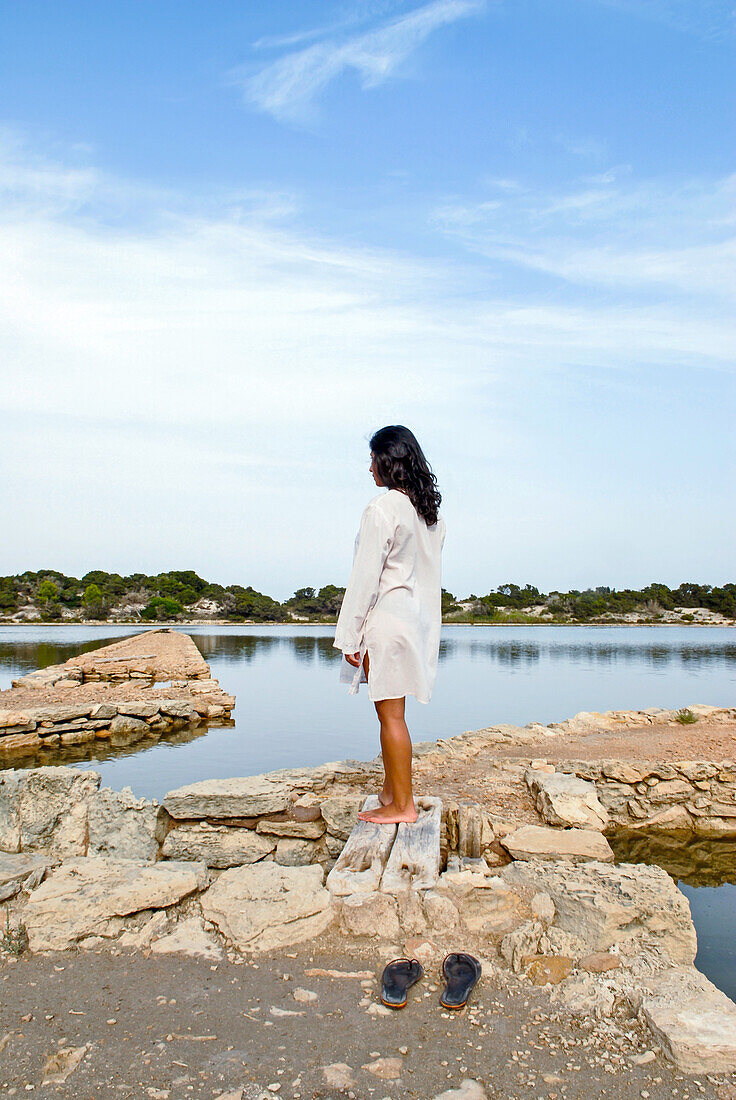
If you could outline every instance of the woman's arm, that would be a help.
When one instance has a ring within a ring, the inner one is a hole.
[[[381,508],[373,501],[364,510],[355,548],[353,565],[338,618],[333,645],[344,653],[353,654],[359,650],[365,620],[377,597],[381,572],[393,541],[393,527]]]

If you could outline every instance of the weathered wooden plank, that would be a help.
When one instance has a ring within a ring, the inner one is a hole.
[[[326,885],[333,894],[341,896],[378,890],[382,875],[397,832],[397,826],[382,825],[363,821],[359,819],[354,827],[346,844],[334,866],[327,876]],[[381,803],[376,795],[366,797],[362,810],[376,809]]]
[[[442,803],[438,797],[420,796],[414,800],[419,814],[416,823],[399,823],[395,840],[381,880],[380,891],[393,894],[409,890],[428,890],[437,884],[440,870],[440,835]]]

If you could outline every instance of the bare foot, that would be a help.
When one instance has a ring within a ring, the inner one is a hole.
[[[362,820],[379,824],[400,823],[404,822],[409,823],[417,822],[418,814],[413,804],[402,811],[392,803],[388,805],[383,805],[373,810],[361,811],[357,816]]]

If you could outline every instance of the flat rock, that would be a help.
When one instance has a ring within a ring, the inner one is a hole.
[[[544,890],[552,897],[555,908],[555,925],[578,938],[584,954],[607,950],[616,942],[624,952],[653,951],[660,953],[673,964],[690,965],[695,957],[697,942],[687,899],[664,870],[657,866],[623,863],[614,865],[593,861],[578,865],[561,860],[556,861],[514,862],[499,870],[498,875],[509,886],[537,891]]]
[[[666,1056],[684,1073],[713,1074],[736,1072],[736,1005],[693,966],[670,969],[646,981],[640,1004],[640,1010]]]
[[[305,867],[286,867],[269,860],[225,871],[201,898],[202,911],[206,919],[214,923],[231,943],[242,951],[267,951],[300,942],[318,935],[328,927],[334,915],[330,907],[330,895],[324,886],[324,871],[318,864]]]
[[[488,1100],[487,1094],[480,1082],[470,1079],[463,1079],[459,1087],[444,1091],[433,1098],[435,1100]]]
[[[527,976],[533,984],[539,986],[547,984],[558,984],[571,973],[574,959],[564,956],[537,956],[527,960],[528,964],[526,972]]]
[[[179,788],[168,793],[163,800],[163,805],[171,816],[179,819],[253,817],[265,814],[284,812],[291,804],[290,787],[284,783],[263,774],[249,777],[205,780]]]
[[[321,820],[299,820],[285,816],[277,818],[264,818],[259,821],[257,828],[258,834],[314,840],[319,839],[325,831],[325,823]]]
[[[595,784],[572,775],[557,772],[551,773],[527,769],[525,779],[534,798],[536,807],[548,825],[587,827],[600,830],[604,828],[608,822],[608,813],[598,799]]]
[[[163,843],[161,854],[164,859],[201,861],[214,868],[228,868],[255,863],[271,853],[276,847],[276,838],[261,836],[251,829],[213,826],[204,822],[180,824],[169,831]]]
[[[614,854],[606,838],[597,830],[578,828],[556,828],[532,825],[524,825],[501,839],[500,843],[515,860],[552,860],[563,859],[575,863],[591,860],[613,862]]]
[[[149,863],[142,861],[92,857],[67,861],[31,893],[23,913],[31,950],[63,950],[85,937],[107,935],[119,931],[116,919],[146,909],[162,908],[174,904],[190,893],[203,887],[206,880],[206,867],[201,863]]]
[[[336,795],[325,799],[320,805],[322,816],[330,833],[343,840],[347,840],[358,820],[357,815],[364,801],[364,795]]]

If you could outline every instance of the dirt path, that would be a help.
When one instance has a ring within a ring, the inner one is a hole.
[[[265,1093],[291,1098],[429,1099],[469,1078],[482,1082],[489,1098],[549,1098],[629,1100],[640,1095],[655,1100],[736,1097],[736,1077],[683,1077],[658,1053],[644,1065],[632,1059],[653,1048],[647,1031],[626,1013],[603,1021],[557,1018],[548,991],[501,970],[480,981],[469,1008],[451,1017],[440,1010],[436,968],[430,969],[404,1011],[372,1016],[370,1008],[378,1005],[375,982],[365,991],[359,978],[309,975],[311,968],[380,973],[389,956],[372,946],[349,953],[338,938],[238,965],[184,959],[70,952],[25,958],[0,967],[0,1096],[19,1096],[31,1092],[81,1100],[143,1098],[185,1100],[189,1097],[211,1098],[242,1089],[243,1100],[253,1100]],[[87,1046],[83,1058],[64,1083],[42,1086],[44,1063],[53,1052]],[[345,1062],[355,1083],[344,1092],[327,1084],[322,1066]],[[399,1079],[382,1080],[363,1067],[381,1058],[398,1060]],[[293,992],[301,987],[317,995],[312,1004],[296,1001]]]

